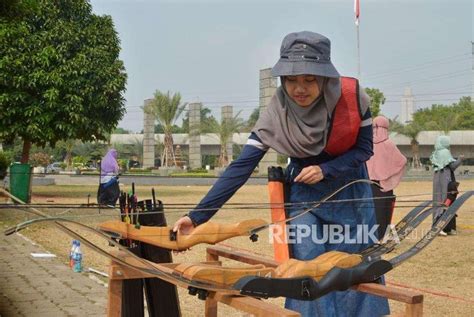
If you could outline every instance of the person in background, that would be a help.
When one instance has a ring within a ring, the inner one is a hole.
[[[433,205],[436,209],[433,213],[433,225],[443,212],[443,204],[447,198],[448,184],[456,181],[454,177],[454,171],[461,165],[463,158],[462,154],[458,159],[454,159],[449,148],[450,144],[450,140],[448,136],[442,135],[436,138],[433,154],[432,152],[430,159],[433,166],[434,173],[433,180]],[[452,219],[440,234],[444,236],[457,234],[456,227],[456,216],[452,218]]]
[[[402,154],[396,146],[389,138],[389,120],[383,116],[377,116],[373,121],[373,149],[374,155],[366,162],[368,170],[369,178],[380,185],[371,184],[374,201],[375,211],[376,217],[376,221],[379,226],[378,231],[378,238],[382,240],[391,221],[395,204],[396,197],[394,195],[393,190],[399,183],[404,173],[407,160]]]
[[[100,173],[100,184],[98,190],[98,203],[104,205],[115,206],[120,194],[120,190],[118,181],[119,167],[117,160],[118,155],[116,149],[110,149],[103,158],[100,165],[101,168]]]
[[[194,227],[208,221],[218,210],[247,180],[269,148],[292,158],[287,170],[290,187],[289,202],[296,204],[288,209],[288,217],[301,214],[301,205],[320,200],[355,180],[368,179],[365,163],[372,154],[372,120],[369,108],[370,100],[355,78],[342,77],[331,62],[329,39],[317,33],[304,31],[288,34],[283,40],[280,51],[280,59],[272,69],[272,76],[280,77],[281,85],[260,117],[238,159],[232,162],[196,208],[175,223],[173,230],[191,234]],[[334,250],[351,253],[356,253],[371,245],[373,241],[356,242],[322,239],[329,226],[339,226],[342,235],[354,239],[365,228],[371,228],[376,225],[370,184],[359,182],[346,187],[335,194],[331,200],[344,202],[324,204],[289,223],[296,228],[307,228],[312,231],[310,236],[298,237],[297,242],[290,244],[294,258],[301,260],[311,260],[326,252]],[[314,301],[286,300],[286,308],[297,311],[303,316],[377,316],[390,314],[387,299],[351,290],[328,294]],[[312,239],[316,234],[318,239]]]

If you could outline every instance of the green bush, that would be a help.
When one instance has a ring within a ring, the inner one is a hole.
[[[128,167],[128,160],[126,159],[118,159],[117,162],[121,170],[122,171],[126,171]]]
[[[89,160],[89,158],[87,157],[78,155],[73,157],[72,161],[74,165],[82,166],[86,165]]]
[[[9,158],[4,152],[0,152],[0,180],[2,180],[6,175],[7,170],[11,162]]]
[[[188,173],[208,173],[208,171],[204,168],[196,168],[189,170]]]

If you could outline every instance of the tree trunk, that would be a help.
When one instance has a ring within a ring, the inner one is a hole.
[[[67,170],[71,170],[72,166],[72,151],[68,150],[67,150],[65,158],[65,161],[67,166]]]
[[[173,139],[171,133],[165,133],[164,142],[164,159],[163,166],[168,167],[172,166],[176,166],[176,161],[174,153],[173,143]]]
[[[21,163],[25,164],[28,163],[29,159],[29,157],[31,146],[31,142],[28,140],[24,140],[22,152]]]
[[[419,157],[419,148],[418,143],[419,142],[415,141],[410,145],[412,146],[413,160],[413,167],[416,168],[420,168],[421,166],[420,160]]]
[[[218,163],[219,167],[226,167],[228,164],[227,151],[226,144],[221,144],[220,151],[220,153]]]

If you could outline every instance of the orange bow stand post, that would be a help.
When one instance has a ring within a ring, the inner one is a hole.
[[[272,235],[274,251],[274,260],[281,263],[288,260],[291,256],[291,251],[287,242],[287,227],[285,221],[287,217],[285,206],[285,177],[283,169],[280,167],[268,167],[268,186],[271,211],[271,221],[275,224],[270,227],[270,231]]]

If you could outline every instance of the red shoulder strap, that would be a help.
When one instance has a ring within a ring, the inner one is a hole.
[[[341,95],[336,105],[333,115],[332,122],[326,146],[324,151],[333,156],[337,156],[342,154],[349,150],[356,142],[362,118],[362,114],[360,113],[359,96],[359,85],[357,79],[348,77],[341,77]]]

